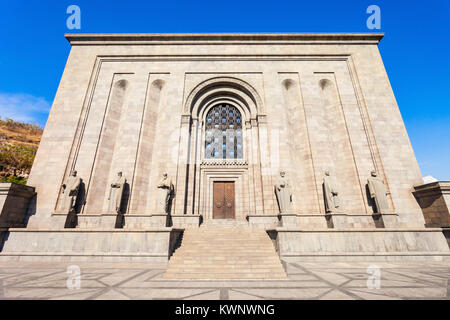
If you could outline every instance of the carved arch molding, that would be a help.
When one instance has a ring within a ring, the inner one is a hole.
[[[190,115],[195,119],[198,117],[205,100],[216,95],[227,95],[232,96],[242,101],[247,107],[251,119],[255,119],[260,114],[265,114],[265,108],[261,98],[255,88],[243,80],[233,77],[215,77],[206,80],[198,84],[189,94],[184,104],[183,115]]]

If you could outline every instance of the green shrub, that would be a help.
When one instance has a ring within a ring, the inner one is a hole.
[[[4,168],[12,167],[19,170],[29,170],[32,166],[37,149],[36,147],[31,147],[19,144],[14,144],[0,143],[0,166]]]
[[[24,185],[27,183],[27,179],[19,177],[13,176],[8,176],[6,177],[0,176],[0,183],[15,183]]]
[[[41,133],[43,129],[39,126],[35,124],[23,123],[24,122],[15,121],[9,118],[4,119],[3,121],[0,117],[0,126],[4,126],[6,127],[10,130],[16,132],[21,129],[26,130],[33,134]]]

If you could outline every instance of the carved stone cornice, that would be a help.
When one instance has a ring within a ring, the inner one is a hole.
[[[232,43],[233,44],[250,43],[254,44],[281,43],[328,44],[341,43],[349,43],[353,44],[357,43],[376,44],[384,37],[384,33],[214,33],[180,34],[174,33],[172,34],[66,34],[65,36],[71,45],[120,44],[155,44],[159,43],[168,44],[186,43],[199,44]]]

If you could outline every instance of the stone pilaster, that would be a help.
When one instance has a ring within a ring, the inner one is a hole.
[[[189,146],[190,130],[191,116],[187,114],[188,115],[182,115],[181,120],[180,137],[180,141],[178,159],[178,166],[176,184],[176,196],[173,203],[174,208],[173,213],[177,215],[186,213],[185,208],[186,196],[186,187],[187,161],[189,154]]]
[[[277,213],[276,210],[274,188],[274,184],[272,180],[272,171],[270,159],[269,136],[269,132],[267,123],[267,119],[266,115],[258,115],[258,120],[260,151],[261,169],[261,173],[263,204],[263,209],[265,214],[272,214]]]

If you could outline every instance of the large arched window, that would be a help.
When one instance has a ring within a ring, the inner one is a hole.
[[[205,158],[210,159],[243,159],[243,144],[242,121],[241,114],[238,109],[231,105],[225,104],[220,104],[213,107],[208,113],[206,117],[205,146]]]

